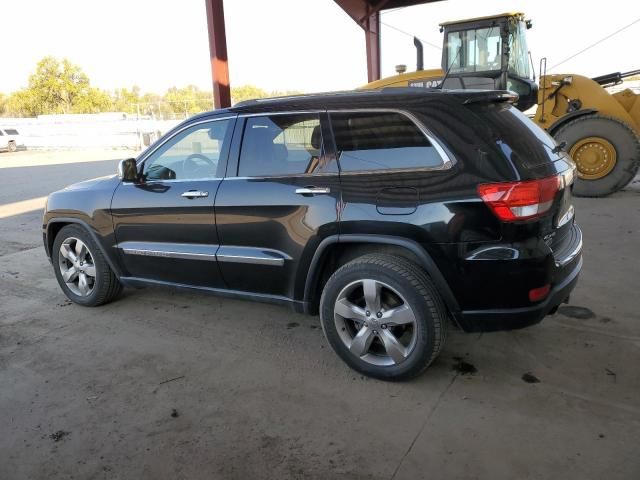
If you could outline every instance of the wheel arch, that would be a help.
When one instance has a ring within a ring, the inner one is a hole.
[[[77,225],[83,228],[91,237],[94,242],[100,250],[107,263],[118,279],[122,276],[121,271],[117,264],[105,249],[102,243],[95,232],[87,222],[81,219],[72,217],[58,217],[50,219],[46,226],[45,247],[47,255],[52,260],[52,248],[56,237],[62,228],[69,225]]]
[[[304,293],[304,303],[307,313],[316,313],[320,296],[318,292],[319,288],[338,267],[352,259],[373,251],[380,251],[380,247],[384,245],[384,251],[401,255],[419,264],[426,272],[433,281],[452,316],[456,318],[460,308],[454,295],[444,277],[434,261],[426,250],[415,241],[410,239],[385,235],[367,234],[344,234],[327,237],[320,244],[315,252],[306,275]]]

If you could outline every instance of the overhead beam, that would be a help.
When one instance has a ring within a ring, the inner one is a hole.
[[[365,17],[364,22],[365,39],[367,62],[367,68],[368,82],[372,82],[380,79],[381,75],[380,24],[380,15],[378,11]]]
[[[214,103],[214,108],[226,108],[231,106],[230,83],[229,76],[225,25],[223,0],[205,0],[209,43]]]
[[[429,3],[442,0],[334,0],[364,31],[365,35],[367,62],[368,81],[371,82],[380,79],[381,71],[380,12],[387,9],[408,7],[409,6]]]

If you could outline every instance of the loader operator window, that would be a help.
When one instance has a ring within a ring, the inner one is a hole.
[[[508,67],[509,73],[521,78],[531,78],[530,63],[525,33],[526,29],[524,22],[519,21],[512,23],[509,27],[509,63]]]
[[[454,31],[447,34],[447,53],[448,63],[451,67],[451,73],[458,73],[479,72],[500,70],[501,66],[501,47],[500,28],[496,26],[481,28],[472,30]]]

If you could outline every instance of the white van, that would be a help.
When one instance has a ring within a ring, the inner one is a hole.
[[[13,128],[8,128],[2,127],[0,130],[0,151],[5,150],[9,152],[15,152],[19,148],[24,148],[25,146],[17,129]]]

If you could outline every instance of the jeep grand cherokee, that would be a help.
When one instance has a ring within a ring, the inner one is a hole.
[[[319,314],[326,338],[338,355],[355,370],[380,379],[404,379],[422,372],[442,349],[449,320],[466,331],[513,329],[536,323],[569,297],[581,268],[582,235],[575,221],[570,191],[576,167],[545,132],[511,106],[515,96],[507,92],[394,89],[387,91],[345,92],[253,101],[192,117],[172,130],[138,157],[120,162],[118,175],[79,183],[50,195],[43,221],[44,244],[62,290],[74,303],[93,307],[113,300],[124,285],[166,285],[289,305],[299,312]]]

